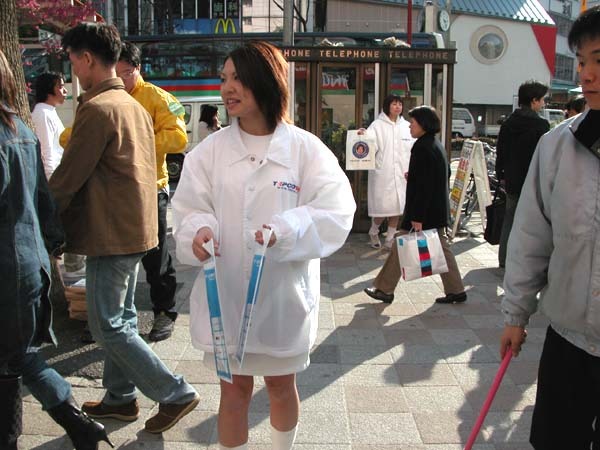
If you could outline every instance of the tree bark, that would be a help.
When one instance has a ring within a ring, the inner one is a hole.
[[[0,0],[0,43],[0,47],[7,59],[15,77],[17,86],[17,92],[16,105],[17,113],[24,122],[33,130],[33,125],[27,97],[27,91],[20,50],[15,0]],[[64,291],[64,285],[57,265],[54,261],[52,266],[51,277],[52,275],[50,297],[53,306],[62,306],[66,304],[66,299]]]
[[[4,53],[10,65],[16,80],[17,86],[17,95],[16,104],[17,112],[21,119],[31,128],[33,127],[27,96],[27,91],[22,62],[19,47],[18,29],[15,0],[0,0],[0,30],[0,48]]]

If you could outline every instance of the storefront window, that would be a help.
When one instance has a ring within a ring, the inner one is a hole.
[[[390,93],[400,95],[403,99],[403,116],[406,117],[406,113],[411,109],[416,106],[422,105],[424,100],[424,72],[422,68],[408,68],[396,65],[393,65],[391,69],[390,88]]]
[[[295,82],[294,86],[295,98],[293,99],[294,103],[294,122],[296,126],[305,129],[307,128],[307,94],[308,72],[308,63],[295,62]]]

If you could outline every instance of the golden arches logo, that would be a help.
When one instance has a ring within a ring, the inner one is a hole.
[[[219,19],[218,19],[215,26],[214,33],[217,34],[219,33],[219,28],[221,29],[222,33],[226,34],[230,32],[229,31],[231,28],[231,33],[236,33],[236,29],[234,21],[230,18],[225,19],[221,18]]]

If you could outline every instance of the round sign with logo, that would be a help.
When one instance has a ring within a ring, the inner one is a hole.
[[[362,159],[368,156],[370,151],[369,146],[366,142],[362,141],[359,141],[355,142],[352,148],[352,153],[356,158],[361,159]]]

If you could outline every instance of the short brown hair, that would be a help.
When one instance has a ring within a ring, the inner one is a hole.
[[[238,78],[244,87],[248,88],[252,93],[271,130],[275,129],[278,123],[283,120],[288,121],[287,113],[289,97],[287,78],[288,74],[288,64],[280,50],[271,44],[263,41],[249,41],[231,52],[228,56],[234,64]]]

